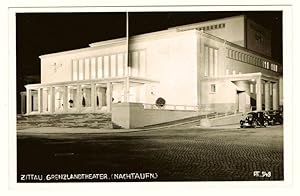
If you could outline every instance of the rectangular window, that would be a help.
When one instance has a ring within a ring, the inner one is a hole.
[[[97,60],[97,74],[98,78],[103,78],[103,58],[102,57],[98,57]]]
[[[117,57],[117,70],[118,76],[123,76],[124,74],[124,54],[122,53],[120,54],[118,54]]]
[[[217,92],[216,91],[216,84],[211,84],[210,88],[210,92],[213,93]]]
[[[96,58],[94,57],[92,58],[91,59],[91,79],[96,79],[96,74],[97,72],[96,67],[97,69],[96,64]]]
[[[90,78],[90,59],[86,59],[84,60],[85,74],[85,80],[91,79]]]
[[[113,77],[117,76],[116,70],[117,72],[116,65],[116,55],[111,55],[110,57],[110,61],[111,73],[111,77]]]
[[[104,78],[106,78],[110,76],[110,72],[109,61],[109,56],[104,56]]]
[[[209,48],[209,76],[213,76],[214,74],[214,49],[213,48]]]
[[[270,92],[270,96],[272,96],[273,92],[273,84],[271,82],[269,88]]]
[[[215,76],[219,75],[217,74],[218,66],[218,50],[216,49],[214,49],[214,76]]]
[[[250,84],[250,93],[254,93],[254,85],[252,84]]]
[[[204,69],[204,76],[208,76],[208,63],[209,51],[207,46],[205,46],[204,61],[205,61],[204,66],[205,64]]]
[[[78,73],[78,60],[73,60],[72,63],[72,67],[73,75],[72,73],[73,77],[72,75],[73,81],[79,80],[78,79],[78,75],[77,77]]]
[[[84,66],[83,59],[80,59],[79,62],[79,80],[84,80]]]

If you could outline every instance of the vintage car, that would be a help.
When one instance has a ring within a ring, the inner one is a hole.
[[[254,111],[246,114],[242,120],[240,120],[240,127],[242,128],[251,127],[256,128],[258,126],[262,127],[266,127],[268,124],[268,119],[269,119],[266,113],[261,111]]]
[[[270,116],[269,125],[282,124],[283,122],[283,116],[282,112],[275,110],[271,111],[269,111],[266,113]]]

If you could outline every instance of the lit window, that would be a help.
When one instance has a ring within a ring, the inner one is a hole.
[[[217,92],[216,91],[216,84],[211,84],[210,92],[213,93]]]
[[[250,93],[254,93],[254,85],[252,84],[250,84]]]

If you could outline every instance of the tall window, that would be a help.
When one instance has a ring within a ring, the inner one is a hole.
[[[111,77],[113,77],[117,76],[117,75],[116,71],[117,73],[116,65],[116,55],[111,55],[110,58],[110,63],[111,73]]]
[[[98,57],[97,60],[97,77],[99,78],[103,78],[103,57]]]
[[[106,78],[110,76],[110,71],[109,60],[109,56],[104,56],[104,77]]]
[[[90,59],[86,58],[88,59],[84,59],[85,74],[85,80],[89,80],[90,78]]]
[[[120,54],[118,54],[117,57],[117,62],[118,76],[123,76],[124,74],[124,54],[122,53]]]
[[[84,80],[84,64],[83,59],[80,59],[79,62],[79,80]]]
[[[96,58],[94,57],[92,58],[91,59],[91,79],[96,79],[96,70],[97,72],[96,67]]]
[[[215,93],[216,91],[216,84],[211,84],[210,87],[210,91],[211,93]]]
[[[214,47],[205,46],[204,55],[204,76],[217,76],[218,62],[218,49],[212,48]]]
[[[72,60],[72,73],[73,71],[72,75],[73,81],[79,80],[78,79],[78,60]]]

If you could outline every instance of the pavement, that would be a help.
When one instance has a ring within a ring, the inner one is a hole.
[[[34,129],[28,129],[26,134],[17,134],[17,173],[19,182],[26,182],[21,180],[21,174],[40,174],[44,176],[51,174],[106,174],[110,177],[110,174],[151,173],[157,173],[159,181],[196,181],[267,180],[284,180],[283,153],[283,125],[269,126],[265,128],[229,128],[237,125],[230,125],[224,129],[220,127],[216,128],[182,127],[177,126],[163,129],[143,130],[129,130],[115,129],[103,130],[92,129],[48,128],[44,131],[63,134],[31,134],[42,130]],[[70,133],[81,133],[85,131],[96,134],[69,134]],[[132,131],[124,135],[121,131]],[[115,179],[107,179],[107,181],[118,181]],[[97,134],[106,132],[112,134]],[[123,178],[121,181],[131,181]],[[259,173],[258,177],[253,173]]]
[[[166,126],[163,126],[159,127],[159,126],[151,128],[131,129],[122,129],[102,128],[98,129],[81,127],[75,128],[71,128],[51,127],[43,127],[29,128],[17,130],[18,135],[19,134],[53,134],[57,133],[66,134],[92,134],[97,133],[95,134],[122,133],[126,133],[144,131],[161,129],[174,127],[174,125],[170,125]],[[175,125],[176,127],[180,126],[184,127],[188,127],[204,129],[235,129],[239,128],[239,124],[228,125],[213,127],[201,127],[197,125],[194,125],[190,126],[187,124],[183,124],[181,125]]]

